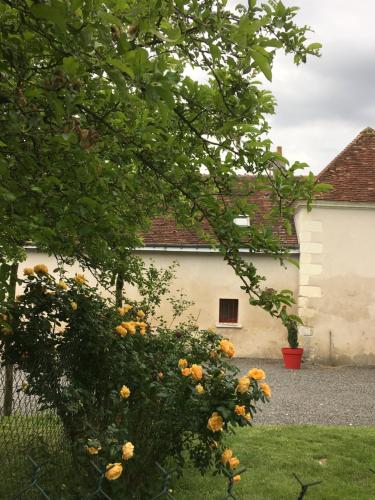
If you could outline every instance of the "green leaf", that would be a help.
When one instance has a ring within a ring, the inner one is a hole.
[[[99,15],[100,18],[107,24],[113,24],[119,27],[123,26],[122,25],[122,23],[120,19],[116,16],[112,14],[105,12],[101,11]]]
[[[36,4],[32,5],[30,9],[32,13],[35,17],[39,19],[43,19],[52,23],[58,26],[62,32],[66,30],[66,13],[64,5],[53,1],[53,5],[49,6],[49,5]]]
[[[309,45],[308,44],[307,51],[311,51],[318,50],[322,48],[322,44],[320,43],[313,43]]]
[[[73,12],[77,10],[77,9],[82,7],[83,3],[83,0],[71,0],[71,8]]]
[[[255,62],[258,67],[265,76],[269,81],[272,81],[272,71],[268,58],[258,52],[254,50],[250,50],[251,55]]]
[[[63,60],[63,68],[65,73],[69,75],[74,75],[76,74],[79,67],[79,63],[78,62],[73,56],[68,56],[70,57],[64,57]]]
[[[135,79],[135,74],[132,68],[129,66],[123,63],[121,60],[113,58],[110,58],[108,61],[111,65],[117,68],[128,75],[131,79]]]
[[[254,34],[262,26],[263,22],[262,20],[251,21],[248,17],[242,17],[239,23],[239,29],[240,33],[250,35]]]
[[[289,220],[286,219],[284,222],[284,223],[286,230],[287,234],[290,235],[292,234],[292,226]]]
[[[229,419],[231,415],[231,411],[227,408],[222,406],[218,406],[217,409],[220,412],[224,419]]]
[[[216,60],[220,59],[221,53],[220,48],[215,45],[211,45],[210,48],[210,52],[212,56],[213,59]]]
[[[331,184],[325,183],[319,183],[315,185],[314,188],[315,193],[327,192],[334,188],[333,187]]]

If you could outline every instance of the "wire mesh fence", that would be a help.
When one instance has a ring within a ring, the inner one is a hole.
[[[0,498],[8,499],[28,485],[34,473],[35,463],[43,464],[43,470],[38,471],[46,478],[52,478],[53,474],[58,475],[63,486],[65,476],[68,477],[71,467],[68,443],[60,420],[53,409],[42,409],[36,397],[27,394],[27,384],[25,374],[15,366],[9,367],[0,367],[0,462],[2,469],[0,491]],[[27,495],[19,498],[41,498],[40,493],[29,491]],[[52,463],[51,457],[55,458],[56,463]]]
[[[95,499],[99,498],[114,500],[106,488],[105,470],[101,470],[95,462],[91,461],[91,470],[87,470],[87,475],[83,478],[80,469],[80,476],[76,479],[76,467],[61,420],[53,408],[43,408],[35,396],[28,394],[26,376],[16,365],[0,367],[0,457],[1,471],[0,498],[6,500],[35,500],[43,498],[53,500]],[[160,488],[150,500],[166,498],[174,500],[171,484],[176,476],[176,470],[167,470],[158,463],[154,464],[160,472]],[[235,475],[223,467],[223,473],[227,480],[226,493],[222,499],[238,500],[234,490]],[[309,487],[319,483],[304,484],[299,478],[295,476],[301,487],[299,499],[304,497]],[[246,469],[241,469],[237,473],[243,473]]]
[[[77,465],[74,461],[72,451],[62,423],[55,410],[51,408],[43,408],[36,397],[27,393],[27,384],[25,374],[16,366],[0,367],[0,461],[1,467],[0,500],[35,500],[43,498],[51,500],[103,499],[115,500],[110,494],[105,476],[106,470],[102,470],[92,459],[90,465],[82,476],[82,467],[77,476]],[[146,500],[155,500],[165,498],[176,500],[172,493],[172,484],[176,477],[176,469],[169,470],[157,463],[160,481],[155,494]],[[227,481],[226,491],[223,495],[223,499],[239,500],[235,493],[235,475],[244,473],[245,468],[233,473],[224,467],[222,471]],[[304,498],[310,487],[317,485],[322,481],[305,483],[294,473],[294,477],[300,487],[298,499]],[[127,495],[120,495],[120,498],[131,498]]]

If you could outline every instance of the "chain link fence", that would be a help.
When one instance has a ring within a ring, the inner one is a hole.
[[[27,394],[27,384],[25,374],[15,366],[0,367],[0,463],[1,471],[0,500],[38,500],[42,498],[53,500],[78,500],[101,499],[114,500],[108,491],[105,476],[106,471],[99,468],[95,461],[91,461],[91,467],[86,470],[86,476],[82,474],[82,468],[77,469],[61,420],[53,409],[43,408],[39,403],[37,397]],[[177,470],[168,470],[156,463],[160,479],[160,488],[153,498],[146,500],[155,500],[165,498],[176,500],[172,493],[172,484],[177,475]],[[238,500],[234,490],[235,483],[234,475],[245,472],[245,468],[233,473],[223,467],[223,473],[227,480],[226,492],[223,496],[223,500]],[[300,486],[299,499],[304,498],[309,488],[320,483],[321,481],[305,484],[298,476],[294,475]],[[126,494],[120,498],[129,498]]]
[[[68,480],[72,470],[71,456],[62,424],[53,409],[42,409],[36,397],[27,394],[27,384],[25,374],[15,366],[0,367],[0,460],[1,468],[0,499],[12,499],[16,492],[26,488],[35,472],[35,463],[43,465],[43,470],[39,469],[39,476],[43,475],[44,480],[51,483],[57,478],[64,489],[64,479]],[[41,499],[40,493],[34,490],[18,498]],[[56,498],[62,499],[61,492],[57,492]]]

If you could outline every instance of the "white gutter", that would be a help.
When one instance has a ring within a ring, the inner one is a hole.
[[[136,247],[135,250],[142,252],[165,252],[188,253],[219,253],[218,249],[207,247],[197,247],[175,246],[145,246],[143,247]],[[249,249],[245,248],[240,248],[239,253],[259,254],[263,254],[272,255],[271,253],[259,251],[257,252],[253,252]],[[300,252],[298,248],[289,249],[287,253],[294,254],[299,254]]]
[[[134,251],[145,252],[164,252],[187,253],[204,253],[208,254],[213,253],[219,253],[218,249],[207,247],[197,247],[175,246],[146,246],[142,247],[136,247]],[[256,255],[259,254],[274,255],[266,252],[257,251],[259,252],[253,252],[246,248],[240,248],[239,251],[241,253],[247,253]],[[25,245],[24,248],[25,250],[38,251],[37,247],[34,245]],[[287,251],[287,253],[292,254],[299,254],[300,252],[298,248],[292,248]]]
[[[322,207],[320,208],[328,207],[332,208],[361,209],[375,209],[375,203],[367,202],[355,202],[341,201],[319,200],[314,200],[312,203],[312,209]],[[294,205],[296,209],[302,208],[306,208],[306,202],[301,201],[297,201]]]

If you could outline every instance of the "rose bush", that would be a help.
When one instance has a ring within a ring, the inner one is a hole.
[[[108,299],[102,297],[97,289],[88,285],[83,275],[56,280],[42,264],[25,271],[24,292],[13,309],[7,310],[4,317],[12,317],[12,332],[3,324],[2,347],[6,362],[17,363],[27,376],[27,393],[36,395],[44,406],[56,408],[81,464],[94,459],[107,478],[107,487],[113,496],[121,492],[135,498],[146,498],[155,484],[156,464],[167,465],[172,462],[182,469],[187,456],[202,473],[213,467],[218,473],[224,466],[234,473],[241,462],[225,445],[226,432],[233,427],[250,425],[258,403],[268,401],[271,389],[264,383],[265,373],[259,369],[250,370],[247,376],[239,378],[237,369],[227,361],[234,355],[234,345],[211,330],[200,330],[191,323],[180,324],[173,331],[163,326],[151,329],[147,309],[141,304],[130,301],[119,309]]]

